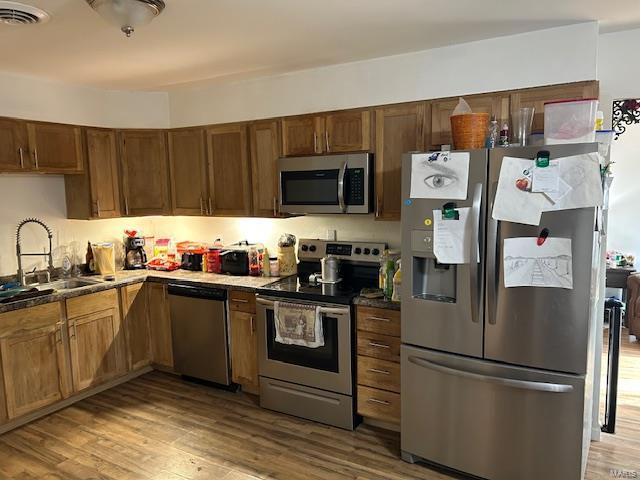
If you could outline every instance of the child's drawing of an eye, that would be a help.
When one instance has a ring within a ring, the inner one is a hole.
[[[442,174],[434,174],[425,178],[424,182],[428,187],[436,189],[447,187],[456,181],[456,178],[454,177]]]

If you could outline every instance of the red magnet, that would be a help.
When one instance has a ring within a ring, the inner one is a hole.
[[[537,239],[537,245],[539,246],[543,245],[547,238],[549,234],[549,230],[547,228],[543,228],[539,235]]]

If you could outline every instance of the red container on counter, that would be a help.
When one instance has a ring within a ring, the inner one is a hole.
[[[218,274],[222,273],[222,264],[220,255],[221,249],[209,248],[206,254],[206,264],[207,266],[206,271],[209,273],[218,273]]]

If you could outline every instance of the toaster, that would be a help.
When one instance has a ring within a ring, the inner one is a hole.
[[[221,255],[222,260],[221,264],[222,268],[222,273],[227,273],[233,275],[249,275],[249,258],[247,250],[237,249],[223,251]]]

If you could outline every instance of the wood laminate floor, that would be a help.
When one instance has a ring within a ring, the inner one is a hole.
[[[179,479],[301,479],[308,480],[331,479],[447,479],[451,477],[418,465],[410,465],[399,460],[399,435],[364,425],[352,433],[261,409],[247,397],[184,382],[170,375],[154,372],[74,405],[0,437],[0,479]],[[640,343],[625,343],[621,366],[618,432],[615,436],[605,435],[602,442],[592,444],[587,480],[614,478],[610,469],[636,473],[640,479]]]

